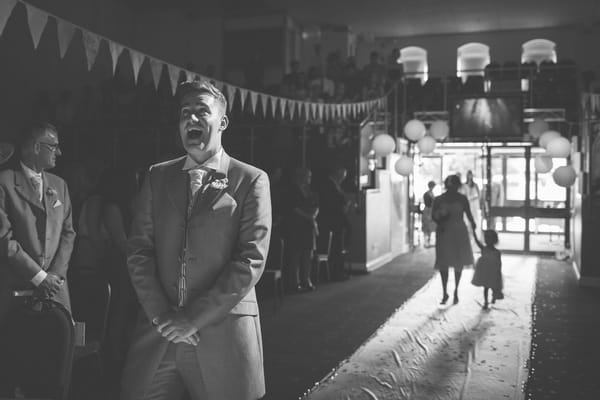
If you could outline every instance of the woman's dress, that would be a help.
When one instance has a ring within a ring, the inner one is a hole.
[[[501,262],[501,252],[494,248],[484,247],[475,267],[475,271],[472,280],[472,284],[476,286],[480,286],[493,289],[496,292],[500,292],[502,289]]]
[[[464,220],[465,208],[468,207],[468,201],[463,195],[457,194],[451,197],[446,193],[434,199],[433,212],[433,216],[437,223],[436,234],[436,256],[435,269],[444,269],[450,266],[456,267],[462,267],[466,265],[472,265],[474,261],[468,230]]]

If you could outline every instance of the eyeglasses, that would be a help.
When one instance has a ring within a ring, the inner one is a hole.
[[[37,142],[41,145],[43,145],[47,146],[48,149],[53,152],[60,151],[60,145],[57,143]]]

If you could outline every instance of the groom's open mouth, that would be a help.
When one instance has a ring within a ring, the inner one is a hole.
[[[203,131],[199,129],[194,128],[187,130],[187,135],[188,139],[196,140],[200,140],[202,137]]]

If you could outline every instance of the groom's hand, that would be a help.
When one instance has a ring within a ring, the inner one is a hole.
[[[170,311],[153,320],[153,322],[158,332],[166,339],[174,343],[188,343],[195,346],[198,344],[199,339],[198,334],[198,330],[182,311]]]

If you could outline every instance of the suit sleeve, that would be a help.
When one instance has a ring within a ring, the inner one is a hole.
[[[72,252],[76,235],[72,223],[72,207],[68,190],[66,184],[64,184],[64,193],[63,193],[65,212],[65,216],[62,222],[61,236],[56,253],[47,272],[48,272],[66,279],[69,262]]]
[[[235,249],[230,261],[224,266],[213,287],[203,295],[197,298],[187,306],[185,312],[199,330],[224,318],[234,306],[238,304],[250,291],[256,284],[261,276],[264,269],[269,245],[271,226],[271,205],[268,175],[262,172],[252,183],[249,192],[243,202],[239,233]]]
[[[42,270],[39,264],[30,257],[25,250],[21,247],[20,243],[13,238],[13,233],[12,226],[6,211],[6,197],[5,188],[0,184],[0,231],[2,232],[3,240],[3,251],[15,273],[24,280],[30,281],[36,274]]]
[[[155,255],[154,234],[154,225],[152,217],[152,197],[151,178],[153,174],[152,168],[148,173],[139,195],[136,212],[134,216],[130,237],[127,246],[127,264],[131,279],[139,300],[149,320],[161,315],[172,309],[165,293],[164,289],[157,276],[157,268]]]

